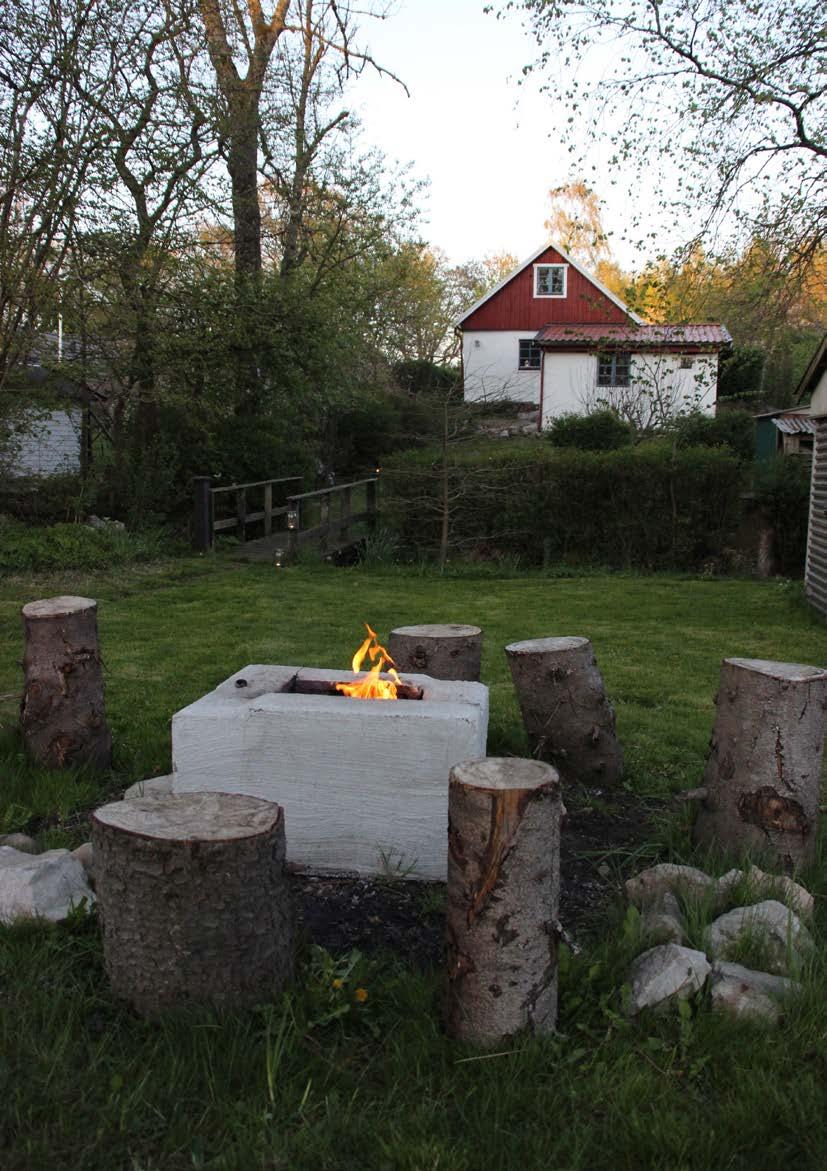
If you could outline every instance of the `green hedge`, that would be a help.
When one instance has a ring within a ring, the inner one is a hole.
[[[451,550],[455,554],[519,557],[527,566],[543,563],[596,564],[619,568],[696,570],[721,557],[739,521],[742,472],[736,456],[722,448],[675,448],[660,441],[603,453],[551,448],[541,443],[479,445],[451,453],[448,475]],[[405,546],[415,554],[433,553],[439,546],[443,474],[440,454],[432,450],[397,455],[385,469],[383,494],[386,519],[395,526]]]

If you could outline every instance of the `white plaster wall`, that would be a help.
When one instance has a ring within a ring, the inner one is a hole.
[[[619,406],[636,397],[641,397],[641,410],[644,415],[649,411],[661,411],[666,415],[696,409],[710,415],[715,414],[718,355],[692,355],[693,365],[688,369],[681,369],[681,355],[632,354],[632,386],[618,389],[597,386],[598,360],[596,354],[548,352],[545,357],[543,389],[543,427],[548,426],[552,419],[564,413],[585,413],[596,408],[603,402]]]
[[[464,396],[466,401],[481,401],[501,398],[539,404],[540,386],[540,370],[519,370],[518,365],[520,339],[533,337],[537,330],[503,331],[469,331],[463,333]]]
[[[77,471],[80,466],[82,413],[80,409],[52,411],[33,420],[28,430],[16,434],[13,438],[12,472],[17,475],[50,475],[58,472]]]
[[[284,807],[288,862],[314,873],[345,872],[380,874],[391,868],[407,879],[446,880],[449,772],[455,764],[485,758],[489,708],[488,688],[477,682],[439,680],[405,672],[404,681],[424,688],[423,700],[389,702],[284,692],[295,675],[316,680],[353,681],[353,672],[251,664],[245,667],[210,693],[172,716],[173,792],[236,792],[277,802]]]
[[[555,418],[566,413],[584,414],[593,407],[593,399],[597,375],[597,358],[591,353],[563,353],[547,352],[544,361],[543,398],[543,411],[542,426],[546,426]]]

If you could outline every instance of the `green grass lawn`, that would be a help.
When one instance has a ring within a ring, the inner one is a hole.
[[[184,1168],[388,1171],[484,1171],[489,1168],[549,1169],[824,1168],[827,1162],[827,988],[821,952],[805,975],[806,990],[779,1031],[714,1019],[704,1007],[643,1024],[624,1021],[616,994],[637,941],[620,908],[611,909],[599,941],[590,942],[581,958],[562,961],[560,1036],[550,1041],[523,1040],[485,1057],[451,1044],[439,1030],[440,972],[415,972],[401,956],[370,957],[356,969],[369,1000],[341,1017],[324,1024],[335,957],[306,962],[289,997],[244,1017],[193,1016],[146,1024],[109,996],[94,918],[81,916],[58,929],[28,925],[0,931],[0,1166],[5,1171],[177,1171]],[[552,634],[588,634],[617,709],[630,789],[645,796],[699,784],[712,717],[719,662],[725,654],[827,663],[827,629],[808,614],[795,587],[746,581],[610,576],[566,577],[410,574],[309,567],[283,570],[193,559],[93,578],[13,579],[0,583],[0,723],[0,832],[37,827],[43,845],[76,844],[85,833],[76,816],[132,780],[168,772],[170,715],[246,663],[273,662],[346,667],[367,620],[384,637],[392,626],[425,622],[471,622],[485,629],[482,678],[491,688],[490,754],[522,753],[525,747],[502,647],[509,641]],[[110,776],[60,776],[29,767],[13,731],[20,685],[20,605],[28,600],[66,591],[97,597],[116,761]],[[817,896],[827,891],[821,866],[807,877]],[[691,856],[678,823],[670,839],[679,854]],[[823,938],[827,919],[819,897],[817,925]]]

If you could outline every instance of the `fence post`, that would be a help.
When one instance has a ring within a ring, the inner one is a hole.
[[[366,486],[367,522],[368,531],[372,533],[376,530],[378,516],[377,499],[377,480],[373,479],[368,482]]]
[[[194,550],[200,552],[209,551],[213,546],[213,501],[210,476],[194,476],[193,481],[193,494],[194,504],[192,545]]]

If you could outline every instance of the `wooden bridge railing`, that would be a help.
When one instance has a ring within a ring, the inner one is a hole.
[[[323,554],[334,548],[342,548],[351,543],[351,527],[365,520],[369,531],[375,530],[378,515],[377,496],[377,477],[321,489],[305,493],[287,496],[288,553],[293,557],[302,545],[316,543]],[[302,527],[306,516],[306,505],[318,501],[319,509],[318,523],[309,527]],[[353,512],[353,489],[365,489],[365,508],[358,512]],[[335,500],[338,505],[338,515],[331,516],[331,503]]]
[[[274,486],[301,484],[301,477],[288,477],[213,488],[210,476],[194,477],[194,506],[193,549],[205,552],[213,547],[216,533],[234,529],[242,542],[247,540],[247,526],[263,521],[265,539],[286,529],[286,552],[293,557],[301,546],[316,544],[322,554],[345,547],[359,538],[351,532],[358,523],[365,522],[369,532],[375,529],[378,515],[377,478],[373,477],[341,485],[286,496],[283,504],[273,506]],[[235,493],[235,509],[233,516],[216,518],[216,496]],[[247,491],[263,488],[263,508],[248,512]],[[364,507],[354,513],[354,490],[364,489]],[[283,524],[273,524],[282,518]]]
[[[264,536],[269,537],[273,531],[273,520],[287,515],[288,507],[285,502],[273,507],[273,486],[286,485],[301,485],[302,477],[297,476],[213,487],[211,476],[195,476],[193,481],[194,495],[193,548],[197,551],[207,551],[213,547],[216,533],[234,528],[241,542],[247,540],[247,527],[263,520]],[[216,498],[228,494],[235,494],[235,507],[233,516],[216,518]],[[248,490],[263,489],[263,508],[248,512]]]

